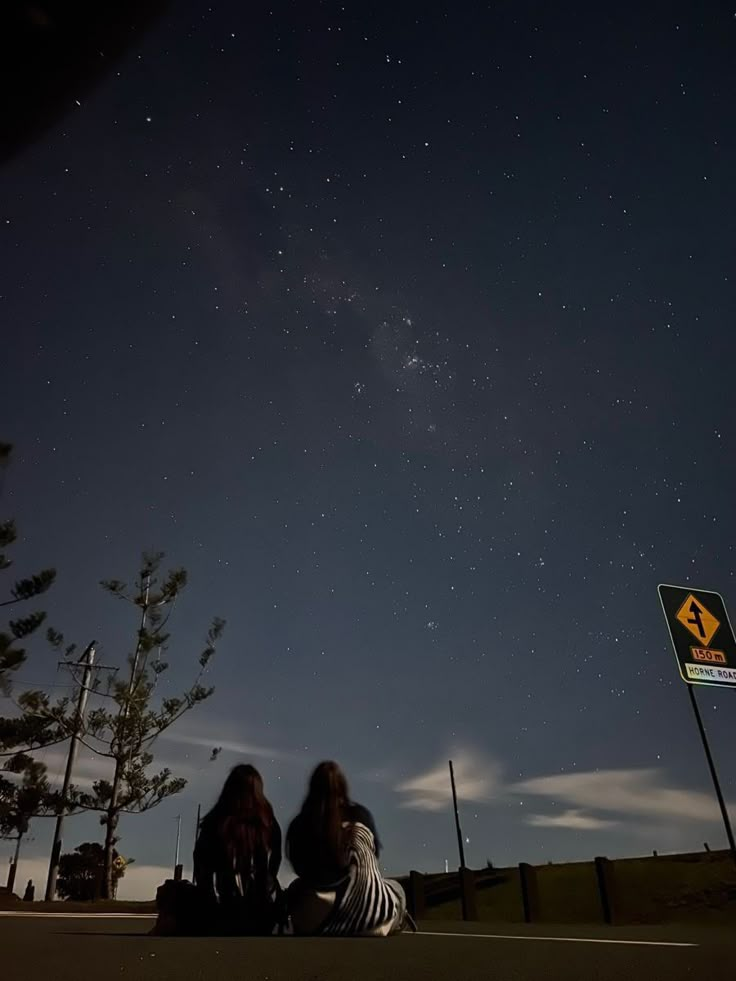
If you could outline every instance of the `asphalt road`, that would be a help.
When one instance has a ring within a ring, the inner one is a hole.
[[[531,927],[495,928],[488,924],[426,923],[422,932],[385,939],[340,940],[292,938],[183,939],[146,937],[153,921],[140,918],[62,918],[32,914],[23,917],[0,915],[0,977],[12,981],[102,981],[122,979],[133,981],[432,981],[616,981],[680,981],[684,979],[731,980],[736,973],[736,939],[730,929],[670,927],[664,928]]]

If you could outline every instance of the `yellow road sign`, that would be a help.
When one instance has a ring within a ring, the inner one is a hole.
[[[664,584],[660,584],[658,588],[660,599],[677,659],[681,677],[688,685],[706,685],[736,688],[736,640],[722,596],[714,591]]]
[[[720,627],[720,621],[710,613],[700,600],[690,593],[682,604],[676,615],[677,620],[699,641],[707,648],[711,640]]]

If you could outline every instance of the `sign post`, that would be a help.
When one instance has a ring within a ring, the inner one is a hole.
[[[682,679],[686,682],[690,699],[712,779],[732,857],[736,863],[736,844],[728,813],[695,694],[695,685],[736,688],[736,641],[723,599],[718,593],[669,585],[659,585],[658,591]]]

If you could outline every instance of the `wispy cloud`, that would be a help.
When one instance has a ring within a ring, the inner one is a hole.
[[[490,801],[500,786],[501,768],[495,761],[486,759],[476,752],[467,749],[455,751],[452,755],[458,800],[481,803]],[[403,796],[400,806],[405,808],[428,811],[442,810],[451,804],[451,794],[448,762],[442,761],[432,768],[395,786],[395,790]]]
[[[97,780],[111,778],[113,764],[110,759],[96,755],[85,748],[81,747],[76,760],[73,772],[72,782],[77,788],[90,789]],[[41,750],[34,754],[39,761],[45,763],[48,769],[47,775],[52,787],[61,786],[66,765],[68,748],[64,746],[63,748],[57,748]]]
[[[191,735],[170,731],[160,738],[170,742],[212,750],[218,747],[224,753],[234,754],[243,757],[254,757],[274,760],[294,758],[296,754],[283,750],[254,743],[235,740],[224,740],[215,736]]]
[[[717,822],[719,818],[719,811],[711,795],[700,791],[667,786],[663,772],[657,769],[611,769],[577,773],[558,774],[533,778],[516,783],[510,788],[516,792],[554,799],[575,808],[586,809],[636,817],[659,818]]]
[[[618,825],[618,821],[596,817],[579,809],[568,809],[559,814],[553,815],[532,814],[528,816],[525,823],[535,827],[557,828],[577,830],[597,830],[609,828]]]
[[[654,768],[626,768],[542,775],[515,782],[505,782],[501,764],[476,750],[465,748],[448,755],[453,759],[459,800],[480,804],[516,798],[538,798],[537,806],[533,805],[525,823],[534,827],[594,831],[625,824],[640,824],[642,829],[674,822],[719,822],[720,816],[716,802],[709,793],[671,785],[664,771]],[[430,769],[393,784],[401,798],[400,807],[426,811],[439,811],[451,805],[451,792],[447,762],[442,760]],[[550,813],[541,813],[544,799],[560,807]]]

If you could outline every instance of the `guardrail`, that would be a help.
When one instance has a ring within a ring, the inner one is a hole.
[[[666,918],[670,910],[689,906],[726,907],[736,913],[736,872],[727,860],[728,853],[696,853],[647,858],[612,860],[600,855],[590,862],[537,866],[522,862],[517,868],[472,870],[464,867],[453,873],[424,874],[414,870],[400,880],[405,890],[409,910],[415,918],[421,918],[435,907],[459,901],[462,919],[471,921],[479,919],[479,895],[485,890],[499,887],[499,909],[505,914],[498,918],[534,923],[543,920],[570,921],[580,915],[579,921],[602,921],[610,925],[631,920],[632,910],[641,904],[641,892],[651,891],[659,905],[658,912]],[[717,884],[703,882],[703,875],[693,865],[718,865],[712,874],[720,878]],[[575,874],[574,889],[567,881],[567,910],[556,875],[562,876]],[[660,881],[659,871],[666,865],[669,870]],[[672,883],[672,869],[677,869],[678,879]],[[486,919],[490,907],[485,904]]]

